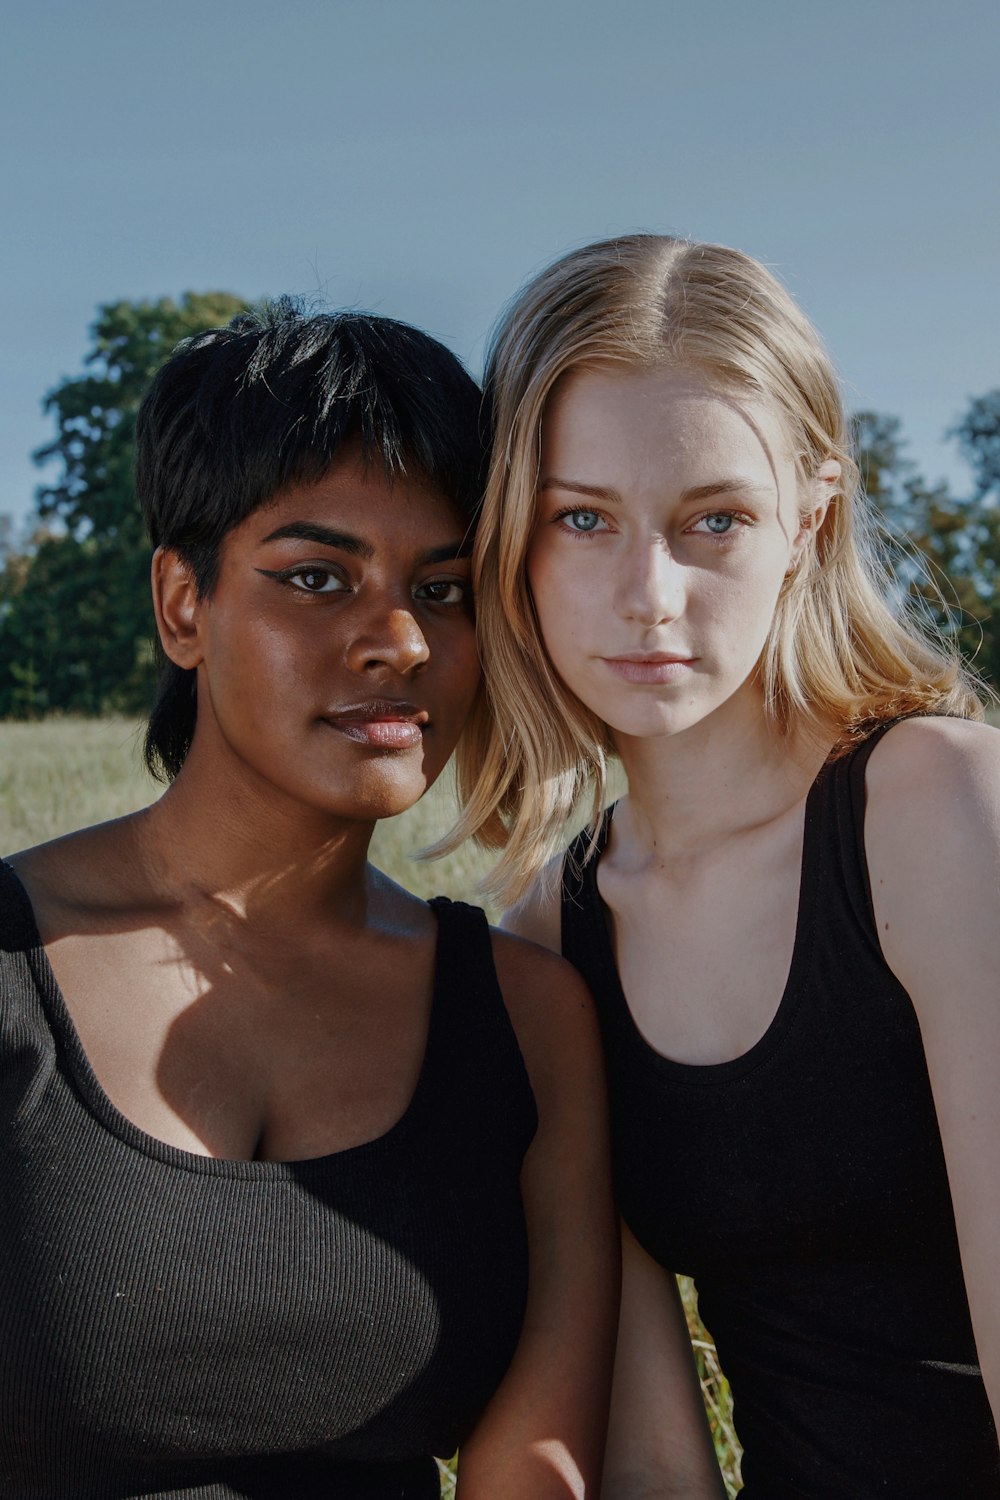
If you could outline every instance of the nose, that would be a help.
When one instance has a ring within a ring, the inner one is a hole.
[[[382,668],[401,676],[415,676],[430,659],[428,643],[412,610],[397,604],[368,613],[348,647],[348,664],[353,671],[365,675],[377,674]]]
[[[650,627],[675,619],[683,612],[685,597],[685,571],[672,553],[662,534],[638,538],[621,561],[616,593],[616,606],[622,618]]]

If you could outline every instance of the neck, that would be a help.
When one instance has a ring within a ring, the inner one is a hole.
[[[347,926],[364,922],[372,889],[367,853],[375,822],[336,818],[282,797],[271,788],[257,787],[249,780],[208,775],[194,753],[160,800],[133,820],[135,856],[156,899],[208,906],[242,921],[252,916],[255,930],[262,935],[273,929],[287,930],[340,920]]]
[[[628,794],[615,819],[619,839],[624,838],[637,855],[667,860],[707,851],[739,833],[772,821],[802,799],[825,758],[823,752],[801,735],[785,734],[766,714],[759,688],[752,683],[717,711],[686,730],[670,736],[635,738],[616,736],[616,744],[628,781]]]

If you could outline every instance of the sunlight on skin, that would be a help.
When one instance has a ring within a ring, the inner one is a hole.
[[[586,1492],[584,1479],[576,1463],[563,1442],[553,1439],[532,1443],[532,1451],[544,1459],[567,1485],[567,1497],[572,1496],[574,1500],[582,1500]]]

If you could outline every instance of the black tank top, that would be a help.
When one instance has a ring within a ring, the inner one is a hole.
[[[1000,1457],[971,1329],[946,1171],[917,1018],[908,995],[887,967],[878,944],[864,853],[864,769],[880,730],[850,755],[826,766],[808,794],[797,928],[788,982],[771,1025],[746,1055],[718,1065],[686,1065],[663,1058],[639,1034],[622,992],[596,876],[598,854],[578,875],[566,860],[562,907],[563,951],[586,978],[599,1008],[608,1061],[616,1184],[623,1216],[642,1245],[661,1265],[695,1278],[703,1318],[732,1387],[736,1430],[744,1446],[745,1500],[991,1500],[1000,1495]],[[582,836],[571,852],[579,869],[586,845]],[[611,810],[602,826],[599,851],[606,846]]]
[[[429,1036],[419,1082],[403,1118],[381,1138],[323,1158],[283,1163],[210,1159],[148,1137],[117,1112],[91,1071],[42,949],[30,906],[14,874],[0,862],[0,1496],[4,1500],[123,1500],[127,1497],[237,1500],[437,1500],[440,1485],[434,1458],[453,1453],[498,1385],[519,1336],[526,1295],[528,1257],[518,1175],[537,1123],[533,1095],[495,977],[488,928],[477,908],[434,902],[439,932]]]

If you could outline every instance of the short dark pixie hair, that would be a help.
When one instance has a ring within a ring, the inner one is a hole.
[[[454,355],[431,336],[396,320],[360,312],[315,313],[286,296],[239,315],[227,326],[185,340],[157,374],[139,409],[136,434],[136,489],[153,545],[176,550],[191,567],[200,597],[211,593],[218,575],[220,545],[225,535],[291,485],[320,481],[346,441],[358,440],[364,463],[379,462],[390,476],[414,472],[453,503],[475,524],[484,482],[485,446],[479,389]],[[145,739],[145,762],[160,781],[176,777],[190,748],[196,719],[196,675],[169,661],[159,649],[160,680]]]

